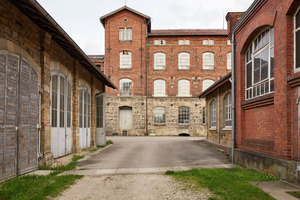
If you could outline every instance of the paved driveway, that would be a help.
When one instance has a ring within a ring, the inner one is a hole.
[[[112,169],[145,168],[155,168],[185,166],[192,166],[199,167],[199,165],[216,165],[224,163],[225,156],[204,145],[194,141],[197,140],[204,139],[197,137],[119,137],[108,137],[107,140],[112,140],[114,144],[93,155],[89,158],[79,162],[78,167],[89,170],[102,169]]]

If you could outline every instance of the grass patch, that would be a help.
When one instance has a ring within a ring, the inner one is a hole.
[[[289,194],[299,199],[300,199],[300,191],[297,191],[293,192],[288,192]]]
[[[187,171],[180,172],[176,172],[168,171],[166,174],[172,175],[177,179],[186,183],[189,182],[194,182],[198,188],[206,187],[216,195],[216,196],[210,198],[210,200],[225,199],[223,200],[246,199],[256,199],[254,200],[262,199],[264,200],[273,199],[272,197],[258,188],[250,184],[249,182],[256,181],[272,181],[277,179],[272,176],[267,174],[261,173],[255,170],[242,168],[233,168],[231,169],[194,169]]]
[[[84,156],[73,155],[72,162],[64,166],[60,166],[53,168],[49,166],[47,167],[40,167],[40,169],[50,169],[54,171],[48,175],[44,176],[34,175],[26,175],[8,180],[1,184],[0,185],[0,199],[26,200],[29,199],[34,200],[47,199],[47,197],[54,197],[58,195],[67,188],[71,185],[76,183],[74,182],[84,176],[78,175],[71,175],[55,176],[58,174],[68,170],[74,169],[77,164],[78,160],[83,158]]]
[[[109,140],[107,140],[105,146],[107,146],[114,143],[112,142],[114,141]]]
[[[88,152],[94,152],[100,149],[102,147],[94,147],[96,148],[84,149],[81,151]]]

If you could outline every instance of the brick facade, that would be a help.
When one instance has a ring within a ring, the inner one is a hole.
[[[194,136],[205,135],[206,132],[202,123],[202,108],[206,103],[196,97],[202,89],[202,81],[207,79],[216,81],[222,76],[226,75],[230,70],[227,70],[227,53],[231,52],[231,46],[227,42],[228,38],[225,30],[151,30],[151,21],[149,17],[130,8],[123,7],[100,18],[105,30],[105,75],[109,77],[112,82],[120,88],[120,79],[126,78],[132,80],[132,97],[126,97],[120,96],[120,92],[107,88],[106,111],[106,134],[121,134],[119,118],[120,119],[119,108],[125,106],[132,107],[133,117],[133,127],[128,134],[135,135],[142,135],[152,133],[159,135],[177,135],[183,133],[187,133]],[[132,58],[131,69],[120,69],[120,52],[125,50],[132,52]],[[183,106],[190,108],[190,123],[182,125],[178,124],[178,107]],[[178,70],[178,54],[182,52],[187,52],[190,56],[190,68],[187,70]],[[164,124],[154,124],[153,117],[153,109],[156,107],[164,107],[166,110],[165,116],[166,120]],[[189,97],[178,97],[178,81],[184,79],[190,81],[190,93]],[[166,92],[165,97],[154,97],[154,81],[159,79],[165,81]],[[202,57],[204,52],[209,52],[214,53],[214,70],[203,69],[203,59]],[[166,54],[165,65],[165,70],[160,70],[154,69],[154,54],[160,52]],[[123,28],[132,29],[132,41],[119,41],[119,29]],[[202,40],[214,40],[214,45],[204,45]],[[190,45],[183,45],[179,44],[179,40],[190,40]],[[155,44],[155,40],[165,40],[165,44],[160,45]],[[134,111],[138,108],[138,112]]]
[[[287,179],[293,181],[297,181],[296,161],[300,161],[298,155],[299,143],[297,138],[298,122],[298,106],[296,103],[298,92],[299,80],[298,82],[299,73],[294,72],[294,16],[299,6],[299,1],[287,0],[288,1],[270,0],[255,1],[246,13],[232,30],[229,30],[229,37],[233,32],[235,39],[235,87],[236,93],[235,97],[236,107],[236,137],[235,143],[237,155],[236,160],[244,165],[258,168],[274,174],[281,178]],[[269,27],[274,27],[274,92],[251,99],[246,100],[245,89],[245,78],[246,74],[245,69],[245,54],[250,45],[259,34]],[[251,156],[247,160],[243,159],[243,155]],[[228,23],[231,18],[230,12],[227,16]]]

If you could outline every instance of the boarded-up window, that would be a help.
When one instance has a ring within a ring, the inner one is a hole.
[[[209,52],[205,52],[204,54],[203,52],[203,69],[214,69],[214,53]]]
[[[181,70],[186,70],[190,69],[190,54],[186,52],[181,52],[183,53],[179,53],[178,56],[178,69]]]
[[[190,96],[190,81],[188,80],[179,80],[178,83],[178,96]]]
[[[154,96],[166,96],[166,81],[164,80],[155,80],[154,83]]]
[[[131,52],[127,51],[121,51],[120,54],[120,69],[131,69]]]
[[[155,53],[154,56],[154,69],[157,70],[165,70],[166,64],[166,54],[164,53]]]

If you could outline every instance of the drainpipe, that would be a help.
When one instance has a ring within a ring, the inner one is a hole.
[[[146,25],[146,48],[145,52],[146,60],[146,133],[147,137],[149,135],[148,130],[148,67],[149,63],[148,54],[148,25],[151,21],[151,18]]]
[[[234,152],[235,134],[235,39],[234,32],[232,32],[232,56],[231,61],[232,59],[232,148],[231,157],[232,155],[231,161],[232,159],[232,165],[234,162]]]

